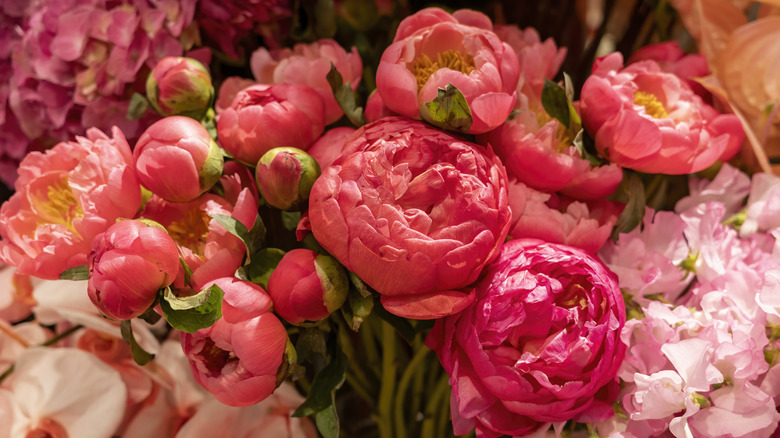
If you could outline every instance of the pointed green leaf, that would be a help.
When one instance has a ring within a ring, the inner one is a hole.
[[[425,104],[420,113],[423,119],[434,125],[444,129],[458,131],[467,131],[472,126],[473,121],[470,109],[463,94],[453,84],[448,84],[446,89],[439,89],[436,97],[431,101]]]
[[[149,108],[150,104],[147,98],[141,94],[136,92],[131,97],[126,117],[127,120],[136,120],[141,118],[146,112]]]
[[[286,252],[276,248],[264,248],[255,253],[250,263],[243,267],[247,280],[259,285],[266,289],[269,278]]]
[[[130,320],[125,320],[120,323],[120,330],[123,340],[130,346],[133,359],[137,364],[142,366],[154,359],[154,355],[147,352],[138,344],[133,334],[131,322]]]
[[[245,225],[238,220],[228,215],[215,214],[210,217],[212,217],[229,232],[239,238],[244,244],[247,249],[247,255],[249,260],[251,260],[251,255],[258,249],[262,247],[262,243],[265,237],[266,229],[262,220],[259,215],[256,218],[255,223],[250,231]]]
[[[318,431],[322,434],[323,438],[339,438],[340,424],[337,411],[334,403],[328,407],[314,414],[314,418]]]
[[[320,372],[315,375],[307,398],[292,415],[294,417],[302,417],[312,415],[333,405],[335,391],[342,385],[346,378],[347,360],[346,356],[340,350],[332,351],[332,356],[330,361]]]
[[[374,306],[374,300],[372,296],[364,297],[356,288],[350,288],[348,299],[348,305],[342,306],[342,311],[348,324],[353,331],[358,331],[360,326],[371,313]]]
[[[364,297],[371,297],[371,292],[362,280],[356,274],[351,271],[348,271],[348,274],[350,281],[360,294]]]
[[[552,117],[557,119],[562,123],[564,127],[568,129],[570,125],[570,115],[569,102],[567,98],[565,90],[553,82],[545,79],[541,97],[544,110]]]
[[[191,269],[182,257],[179,257],[180,264],[182,265],[184,271],[185,279],[184,277],[185,285],[185,286],[189,287],[191,282],[191,278],[193,273]]]
[[[331,63],[331,68],[326,77],[335,99],[347,117],[353,125],[360,127],[365,123],[363,112],[363,108],[358,106],[355,94],[349,84],[344,84],[342,76],[333,63]]]
[[[64,271],[60,274],[59,279],[64,280],[72,280],[76,281],[87,280],[89,279],[89,273],[87,265],[75,266],[77,267],[70,268]]]
[[[613,234],[613,238],[617,238],[618,233],[628,233],[639,225],[644,217],[646,202],[643,182],[635,172],[624,170],[624,176],[616,192],[618,196],[618,200],[626,203],[624,209],[618,217]]]
[[[160,301],[160,305],[166,319],[171,326],[179,330],[189,333],[193,333],[198,330],[209,327],[218,321],[222,317],[221,309],[224,293],[216,284],[200,292],[192,297],[177,297],[171,293],[169,288],[164,294]]]

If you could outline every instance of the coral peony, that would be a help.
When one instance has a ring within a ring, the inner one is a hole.
[[[475,427],[480,436],[526,435],[548,422],[566,421],[584,413],[590,419],[607,418],[613,414],[610,404],[617,395],[616,374],[625,354],[625,347],[618,337],[625,320],[624,304],[615,276],[597,259],[577,249],[530,239],[519,239],[505,244],[496,260],[488,266],[476,286],[476,300],[461,313],[438,320],[425,343],[435,351],[448,374],[452,386],[451,409],[455,434],[464,434]]]
[[[59,144],[45,153],[32,152],[26,157],[19,168],[19,178],[16,183],[16,192],[0,209],[0,261],[19,267],[19,274],[55,279],[66,269],[86,264],[92,238],[105,230],[119,218],[134,216],[141,202],[141,192],[133,168],[130,148],[121,132],[114,128],[113,139],[96,129],[88,130],[86,138],[77,136],[76,141]]]
[[[159,61],[147,78],[146,87],[147,98],[154,109],[164,116],[179,115],[189,116],[198,119],[202,118],[211,105],[214,97],[214,90],[209,72],[200,62],[194,59],[185,57],[166,57]]]
[[[595,145],[601,155],[621,166],[649,173],[680,174],[693,173],[707,168],[717,160],[728,160],[737,152],[744,137],[739,120],[733,115],[719,113],[692,91],[683,80],[672,74],[663,72],[654,61],[637,62],[624,68],[621,53],[613,53],[596,61],[592,73],[583,86],[581,94],[581,114],[584,126],[595,139]]]
[[[514,50],[492,32],[492,24],[486,16],[475,11],[461,10],[451,15],[438,8],[427,8],[404,19],[399,26],[393,43],[383,53],[377,72],[377,89],[388,108],[397,114],[416,119],[430,119],[426,105],[437,97],[438,91],[452,84],[463,94],[471,112],[471,124],[460,129],[465,132],[476,134],[483,133],[495,128],[505,121],[514,107],[519,74],[518,62]]]
[[[363,127],[351,137],[342,154],[314,184],[309,201],[309,215],[314,236],[327,251],[382,295],[382,303],[390,311],[401,316],[419,318],[435,318],[458,311],[470,302],[473,297],[456,290],[474,281],[484,265],[494,257],[507,234],[511,216],[508,205],[506,174],[497,157],[486,155],[482,148],[419,122],[396,117],[383,119]]]
[[[206,288],[215,285],[223,290],[222,318],[209,328],[199,330],[193,334],[181,333],[181,345],[190,362],[191,368],[196,380],[222,403],[232,406],[248,406],[267,398],[281,382],[286,370],[285,350],[288,339],[284,326],[272,313],[272,301],[262,288],[254,284],[234,278],[222,278],[208,284]]]
[[[313,143],[307,151],[318,163],[321,169],[324,169],[331,165],[339,155],[347,140],[357,129],[350,127],[338,127],[329,130],[321,136],[318,140]]]
[[[261,194],[269,205],[282,210],[296,209],[305,204],[308,199],[313,183],[319,176],[321,172],[317,161],[311,156],[300,149],[288,147],[278,147],[270,150],[263,155],[257,164],[256,173],[256,180]]]

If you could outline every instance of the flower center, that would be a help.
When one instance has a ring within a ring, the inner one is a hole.
[[[463,55],[459,52],[455,50],[448,50],[437,54],[437,59],[433,60],[423,53],[421,57],[414,60],[411,66],[411,71],[417,80],[418,90],[422,88],[428,80],[432,74],[442,68],[446,68],[463,73],[467,75],[475,69],[473,58],[469,55]]]
[[[210,338],[206,338],[205,343],[200,353],[204,364],[212,376],[216,376],[220,375],[223,368],[227,363],[238,360],[238,359],[233,352],[227,351],[220,348]]]
[[[657,119],[668,118],[669,115],[663,105],[654,94],[640,91],[634,92],[634,104],[639,105],[644,107],[647,115]]]
[[[557,152],[562,153],[567,148],[573,144],[573,140],[569,135],[567,130],[562,123],[556,123],[557,129],[555,135],[555,140],[557,144]],[[540,129],[553,119],[553,118],[549,116],[545,110],[541,109],[535,110],[535,115]]]
[[[44,418],[39,421],[37,427],[26,434],[24,438],[68,438],[67,432],[61,424],[52,419]]]
[[[169,224],[166,228],[169,234],[178,245],[189,248],[197,254],[201,254],[209,231],[208,227],[210,219],[200,208],[193,208],[183,213],[180,219]]]
[[[40,220],[36,225],[51,224],[63,225],[72,231],[76,232],[72,224],[73,220],[84,216],[84,213],[80,205],[77,201],[69,185],[67,176],[63,176],[56,184],[48,186],[45,196],[36,196],[35,208],[38,213]]]

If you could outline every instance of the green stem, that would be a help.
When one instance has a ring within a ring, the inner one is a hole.
[[[358,358],[352,344],[345,322],[340,318],[337,317],[333,319],[337,322],[338,328],[339,343],[342,350],[348,359],[349,365],[349,369],[354,375],[352,386],[360,386],[359,392],[365,394],[364,398],[373,404],[373,397],[369,396],[375,392],[367,375],[364,370],[361,362]]]
[[[346,381],[357,394],[369,404],[372,410],[374,409],[375,405],[374,399],[367,388],[363,387],[361,382],[358,381],[354,375],[347,373],[346,376]]]
[[[46,347],[51,346],[74,333],[84,327],[81,325],[75,325],[66,330],[59,334],[49,339],[40,345],[42,347]]]
[[[15,364],[13,364],[1,375],[0,376],[0,383],[1,383],[13,372],[15,368]]]
[[[362,340],[362,344],[365,349],[366,359],[366,364],[368,365],[368,369],[375,370],[380,364],[379,355],[374,334],[375,329],[374,327],[376,323],[381,323],[380,319],[376,317],[369,317],[361,326],[359,331]]]
[[[396,336],[395,331],[389,323],[382,321],[382,373],[378,407],[380,436],[382,438],[394,438],[391,415],[392,405],[396,375],[396,365],[395,361],[396,345]]]
[[[417,352],[407,366],[399,382],[394,401],[394,415],[396,434],[397,438],[406,438],[407,432],[404,420],[404,406],[406,397],[406,393],[412,378],[417,375],[417,370],[424,364],[424,360],[430,351],[427,347],[422,346],[417,349]]]
[[[436,415],[442,403],[442,398],[446,395],[449,388],[449,376],[444,372],[437,383],[430,399],[427,404],[424,422],[423,420],[422,432],[420,436],[429,437],[437,436],[434,432],[437,417]]]

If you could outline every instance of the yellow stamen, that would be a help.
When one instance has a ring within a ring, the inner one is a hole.
[[[463,55],[459,52],[455,50],[448,50],[437,54],[437,59],[434,61],[424,54],[412,62],[411,71],[417,80],[418,90],[423,87],[433,73],[442,68],[446,68],[463,73],[468,75],[475,68],[473,58],[469,55]]]
[[[647,114],[656,119],[666,118],[670,117],[663,105],[654,94],[640,91],[634,92],[634,104],[639,105],[644,107]]]
[[[72,222],[77,218],[83,217],[84,213],[80,205],[76,199],[69,185],[67,176],[63,176],[57,184],[47,187],[46,198],[38,197],[34,201],[34,207],[40,218],[36,225],[51,224],[62,225],[75,232]]]
[[[568,130],[559,122],[555,137],[557,144],[557,152],[562,153],[567,148],[573,144],[573,139],[569,135]],[[538,124],[540,128],[547,124],[552,119],[544,109],[535,109],[534,111]]]
[[[208,233],[208,227],[210,220],[206,213],[199,209],[191,209],[185,213],[181,219],[170,224],[166,227],[169,234],[175,242],[182,246],[190,248],[197,254],[202,254],[202,249],[206,242],[206,237]]]

